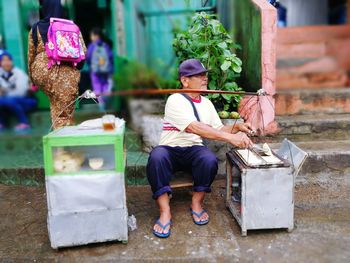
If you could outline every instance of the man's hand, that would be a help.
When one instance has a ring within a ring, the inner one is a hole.
[[[237,147],[242,148],[247,148],[252,146],[253,144],[253,143],[248,137],[245,133],[239,132],[241,133],[233,134],[229,134],[227,142],[228,142]]]
[[[239,132],[243,132],[249,135],[251,135],[255,133],[255,130],[254,132],[250,123],[237,123],[233,125],[226,125],[220,130],[225,132],[234,134]]]
[[[233,134],[228,131],[215,129],[208,125],[197,121],[193,121],[185,130],[187,132],[196,134],[204,138],[215,140],[217,140],[224,141],[233,145],[240,148],[247,148],[253,145],[253,144],[246,134],[242,132],[240,132]],[[228,126],[224,126],[225,128],[230,127]]]
[[[240,123],[236,125],[238,130],[239,131],[243,132],[247,134],[251,134],[254,133],[254,132],[250,123]]]

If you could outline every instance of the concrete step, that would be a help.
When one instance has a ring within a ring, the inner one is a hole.
[[[289,44],[308,43],[314,43],[321,42],[327,40],[345,39],[350,38],[350,25],[340,25],[338,26],[313,26],[297,27],[293,27],[279,28],[277,32],[277,45]]]
[[[335,189],[340,186],[350,186],[350,140],[307,141],[295,141],[291,139],[299,147],[308,153],[308,157],[305,162],[296,180],[296,184],[309,185],[317,185],[321,187],[331,188]],[[25,185],[44,186],[44,172],[42,167],[19,167],[17,168],[4,168],[0,169],[0,183],[12,185]],[[126,181],[127,185],[147,185],[146,167],[149,154],[142,152],[132,152],[127,152]],[[269,143],[272,149],[278,149],[280,145],[281,140],[277,143]],[[216,178],[223,178],[222,174]]]
[[[309,184],[318,185],[324,188],[336,188],[340,186],[350,186],[350,140],[329,140],[327,141],[319,141],[293,142],[299,147],[308,153],[308,156],[296,180],[297,184]],[[275,144],[269,144],[274,149],[278,149],[280,142]]]
[[[30,153],[13,155],[9,154],[3,158],[1,158],[0,169],[0,183],[10,185],[43,186],[45,182],[42,151],[39,148]],[[147,185],[146,168],[147,161],[149,155],[146,153],[138,151],[127,151],[127,162],[125,174],[126,178],[126,183],[129,185]]]
[[[47,129],[48,130],[50,128],[51,124],[51,116],[49,111],[35,111],[37,112],[30,113],[29,116],[29,120],[32,127],[35,128]]]
[[[47,134],[48,129],[33,129],[31,133],[26,135],[16,135],[11,132],[7,132],[0,135],[0,183],[11,184],[34,185],[42,185],[44,182],[43,157],[42,140],[43,135]],[[127,128],[125,135],[125,139],[128,163],[130,163],[130,167],[127,167],[127,173],[130,171],[133,175],[127,176],[128,184],[134,185],[136,182],[135,170],[139,169],[139,162],[143,163],[142,164],[140,169],[144,169],[145,165],[142,158],[134,160],[134,156],[140,153],[141,148],[142,148],[140,136],[135,132]],[[138,178],[136,179],[140,181],[142,179]]]
[[[336,187],[340,185],[346,185],[350,186],[350,139],[346,140],[302,141],[296,141],[288,136],[287,137],[302,149],[308,153],[309,155],[300,172],[297,178],[297,184],[306,184],[318,185],[324,187]],[[22,167],[20,158],[17,167],[4,167],[0,168],[0,183],[15,185],[27,185],[42,186],[44,183],[44,172],[41,164],[28,165],[28,162],[24,167],[23,163],[29,160],[22,160]],[[147,185],[146,167],[149,154],[142,152],[127,151],[126,181],[128,185]],[[278,149],[282,139],[277,143],[269,143],[273,149]],[[38,152],[38,156],[41,154]]]
[[[7,163],[3,161],[6,156],[10,156],[15,154],[19,154],[19,156],[24,156],[29,155],[34,152],[37,154],[42,152],[42,137],[48,133],[48,130],[37,129],[33,129],[30,133],[22,135],[15,134],[12,132],[6,132],[0,135],[0,151],[1,157],[0,168],[2,163]],[[125,135],[125,139],[126,149],[129,151],[140,151],[142,147],[141,136],[132,130],[127,128]],[[29,157],[32,158],[32,156]]]
[[[349,48],[350,38],[350,25],[346,25],[342,26],[321,26],[297,27],[279,28],[277,32],[277,59],[317,58],[327,56],[333,57],[343,65],[349,66],[349,58],[350,52]]]
[[[126,173],[127,181],[128,185],[147,185],[148,183],[146,173],[146,167],[148,159],[149,154],[141,151],[133,152],[129,151],[128,153],[127,151],[127,160]]]
[[[316,115],[305,115],[283,116],[277,116],[276,120],[278,123],[281,130],[278,135],[271,138],[274,140],[279,140],[285,137],[291,138],[296,141],[312,141],[337,140],[345,140],[350,139],[350,114],[318,114]]]
[[[307,114],[335,114],[350,113],[350,87],[321,89],[301,89],[277,90],[275,97],[276,100],[275,109],[277,115],[284,115]]]
[[[278,89],[300,88],[339,87],[346,85],[350,81],[346,73],[350,68],[350,51],[349,47],[350,43],[350,25],[344,26],[321,26],[299,27],[282,28],[278,29],[277,40],[277,85]]]
[[[322,56],[324,57],[312,58],[298,58],[278,59],[277,68],[277,77],[276,84],[278,90],[282,89],[301,88],[326,88],[324,87],[333,88],[342,87],[346,85],[348,81],[348,76],[345,68],[340,67],[339,62],[333,56]]]
[[[344,55],[349,55],[349,51],[347,50],[350,40],[349,36],[344,35],[344,36],[340,38],[336,38],[328,39],[328,36],[326,36],[322,39],[315,40],[299,39],[298,42],[286,43],[281,43],[278,40],[277,47],[277,59],[285,59],[308,58],[317,58],[329,55],[333,56],[338,57],[339,52],[344,52]],[[292,36],[288,38],[295,41]]]
[[[348,76],[345,70],[339,69],[326,72],[293,72],[286,70],[277,70],[277,74],[276,81],[277,90],[290,89],[298,89],[303,88],[308,89],[331,88],[340,88],[350,84]]]

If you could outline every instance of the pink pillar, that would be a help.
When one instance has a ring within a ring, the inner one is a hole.
[[[347,3],[347,23],[350,24],[350,0],[348,0]]]
[[[274,96],[276,89],[276,48],[277,26],[277,10],[265,0],[249,0],[260,10],[261,16],[261,56],[262,78],[262,89],[270,95],[268,96],[245,96],[242,100],[239,107],[239,111],[242,117],[253,125],[254,129],[261,130],[265,135],[275,133],[277,132],[277,124],[275,121],[275,105]]]

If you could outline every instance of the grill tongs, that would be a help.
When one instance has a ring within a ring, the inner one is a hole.
[[[260,160],[262,160],[265,165],[269,164],[268,163],[262,156],[272,156],[273,154],[269,146],[265,143],[262,147],[259,145],[255,144],[247,150],[253,151],[251,152],[255,153],[258,156]],[[249,161],[248,159],[247,161]],[[248,158],[249,160],[249,157]]]

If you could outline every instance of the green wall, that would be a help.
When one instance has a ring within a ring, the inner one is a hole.
[[[262,86],[261,44],[261,14],[259,9],[253,4],[251,0],[234,0],[233,12],[234,14],[234,23],[232,27],[235,41],[243,48],[241,50],[237,50],[237,55],[243,60],[243,68],[239,82],[242,88],[247,91],[258,91]]]
[[[186,0],[173,1],[142,0],[124,0],[124,7],[125,29],[127,53],[127,57],[136,59],[155,70],[161,75],[165,77],[169,77],[175,72],[176,64],[176,59],[173,52],[172,43],[174,36],[174,29],[179,28],[183,29],[187,27],[187,18],[191,16],[195,10],[201,9],[204,1],[198,0],[193,0],[185,1]],[[207,1],[207,6],[216,6],[216,1]]]
[[[126,49],[125,54],[121,54],[128,58],[134,59],[148,65],[160,73],[167,75],[170,67],[175,65],[175,60],[172,48],[173,33],[173,29],[178,27],[181,28],[186,28],[186,17],[192,14],[188,11],[202,8],[203,0],[197,0],[162,1],[154,0],[122,0],[123,8]],[[27,40],[28,32],[30,28],[28,16],[38,11],[38,0],[0,0],[0,33],[4,39],[4,45],[14,56],[16,65],[23,69],[26,69],[27,59]],[[116,0],[66,0],[65,6],[71,19],[78,19],[84,11],[84,5],[92,2],[96,2],[96,14],[89,15],[96,18],[88,21],[84,24],[80,24],[83,32],[86,26],[90,28],[94,21],[103,14],[103,26],[113,39],[114,44],[117,44],[115,33],[118,27],[115,16],[117,9]],[[216,0],[208,0],[206,6],[211,6],[216,5]],[[102,26],[98,22],[96,26]],[[88,35],[85,31],[85,39]],[[118,54],[117,49],[114,54]],[[78,9],[75,7],[79,5]]]
[[[24,36],[23,31],[23,26],[20,6],[20,2],[17,0],[7,1],[9,0],[1,0],[0,4],[1,4],[2,13],[1,20],[3,31],[4,43],[6,48],[13,56],[15,65],[22,69],[26,69],[26,62],[24,56],[26,49],[24,48],[25,44]]]

